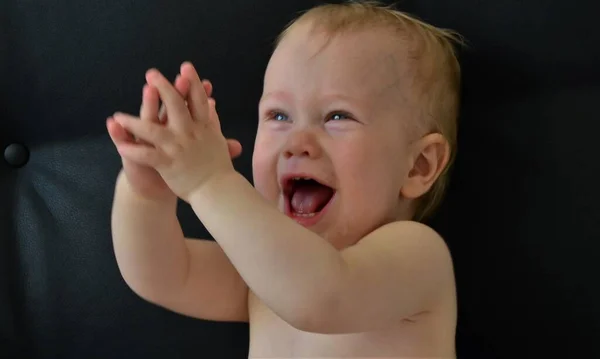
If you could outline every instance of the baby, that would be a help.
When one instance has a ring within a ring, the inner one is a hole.
[[[266,70],[253,158],[254,187],[234,169],[231,158],[241,154],[240,143],[223,137],[209,81],[201,81],[192,64],[184,63],[173,85],[157,70],[148,70],[139,118],[118,112],[107,120],[108,131],[124,163],[117,181],[112,216],[112,230],[116,258],[123,278],[133,291],[146,300],[187,316],[215,321],[250,322],[250,358],[451,358],[455,356],[456,299],[453,266],[449,250],[440,236],[420,221],[432,213],[442,198],[455,146],[460,80],[460,71],[452,45],[459,37],[376,3],[355,3],[323,5],[304,13],[282,33]],[[184,238],[176,213],[177,197],[188,203],[216,241]],[[159,110],[160,100],[166,108],[164,117]]]

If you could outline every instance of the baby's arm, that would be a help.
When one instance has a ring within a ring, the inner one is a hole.
[[[453,293],[453,272],[449,251],[440,237],[428,227],[412,222],[399,222],[390,224],[371,233],[354,246],[340,253],[328,242],[284,215],[261,197],[240,174],[232,174],[228,177],[213,181],[193,194],[190,201],[195,212],[223,249],[253,292],[280,317],[294,327],[308,332],[329,333],[360,332],[381,329],[424,312],[433,311]]]
[[[140,197],[130,188],[126,177],[122,173],[117,180],[112,215],[112,228],[114,248],[119,268],[124,279],[132,290],[147,301],[182,314],[207,320],[228,321],[247,321],[247,286],[217,243],[210,241],[185,239],[176,215],[176,198],[166,201],[154,201]]]
[[[354,246],[347,249],[341,253],[347,269],[334,296],[335,302],[314,324],[320,331],[337,333],[352,332],[381,328],[421,314],[454,310],[455,288],[453,266],[450,253],[442,238],[430,228],[419,223],[406,221],[391,223],[372,232]]]

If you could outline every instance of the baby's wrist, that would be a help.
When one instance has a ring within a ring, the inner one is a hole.
[[[130,182],[125,174],[121,172],[118,177],[116,186],[117,188],[117,195],[121,194],[121,195],[129,198],[133,201],[148,205],[153,205],[168,206],[177,203],[177,196],[170,191],[165,191],[162,193],[157,193],[150,195],[137,190],[135,188]]]
[[[228,185],[238,177],[242,175],[237,172],[238,171],[232,170],[218,173],[211,176],[199,186],[189,193],[188,200],[189,204],[196,203],[201,203],[205,202],[209,197],[213,197],[218,194],[225,190],[226,186]]]

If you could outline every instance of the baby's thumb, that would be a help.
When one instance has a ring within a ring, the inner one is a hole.
[[[229,153],[232,159],[234,159],[240,156],[242,152],[242,146],[240,142],[236,140],[231,139],[227,139],[227,142]]]
[[[208,98],[209,109],[209,121],[212,122],[219,122],[219,119],[218,114],[216,110],[216,100],[213,98]]]
[[[112,140],[118,142],[125,142],[125,141],[129,142],[133,141],[133,136],[128,132],[118,123],[110,116],[106,121],[107,130]]]

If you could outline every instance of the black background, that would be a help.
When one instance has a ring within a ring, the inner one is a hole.
[[[225,135],[240,139],[246,151],[235,165],[248,179],[262,77],[275,36],[296,13],[320,2],[259,0],[187,1],[128,0],[111,1],[1,0],[0,5],[0,148],[22,142],[32,153],[27,165],[17,170],[0,161],[0,357],[19,355],[29,358],[242,358],[247,356],[248,336],[246,325],[204,322],[180,316],[146,303],[132,294],[121,278],[112,252],[109,217],[114,181],[119,168],[119,159],[105,131],[105,118],[116,110],[138,111],[145,69],[156,66],[173,79],[182,61],[192,60],[203,77],[212,79]],[[599,142],[600,60],[597,1],[521,0],[486,1],[478,0],[401,0],[399,7],[435,24],[460,31],[470,44],[461,54],[464,74],[464,101],[459,134],[459,152],[449,196],[433,225],[446,237],[454,257],[458,284],[459,306],[458,350],[460,358],[573,357],[600,357],[595,341],[600,335],[600,291],[598,283],[600,238]],[[186,235],[207,237],[207,233],[185,205],[179,211]]]

